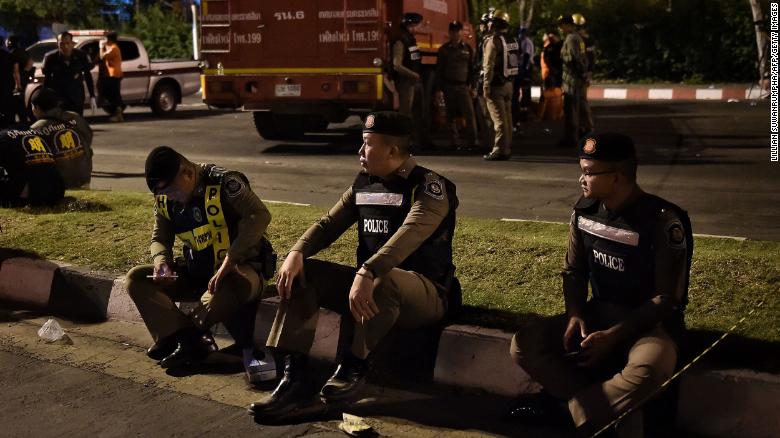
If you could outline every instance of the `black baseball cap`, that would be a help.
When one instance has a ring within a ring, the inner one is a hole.
[[[449,31],[458,31],[463,29],[463,24],[459,21],[455,20],[457,21],[454,21],[450,22],[448,27]]]
[[[412,123],[410,118],[395,111],[381,111],[370,113],[366,118],[363,127],[363,133],[374,133],[402,137],[407,137],[411,135],[412,127]]]
[[[608,132],[585,137],[580,141],[579,148],[579,158],[613,162],[622,161],[636,157],[635,147],[632,139],[626,135],[612,132]]]
[[[148,154],[145,164],[145,175],[147,184],[150,191],[155,192],[155,188],[160,182],[164,182],[166,186],[174,180],[178,173],[183,156],[168,146],[158,146]]]

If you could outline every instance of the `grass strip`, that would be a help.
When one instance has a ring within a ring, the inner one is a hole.
[[[502,222],[497,220],[460,217],[454,242],[455,262],[458,276],[462,284],[466,309],[458,322],[514,330],[535,318],[563,312],[560,272],[565,251],[567,226],[540,222]],[[753,368],[777,371],[780,360],[765,356],[780,357],[780,326],[777,322],[780,309],[780,242],[744,241],[702,237],[696,239],[690,290],[690,303],[686,312],[687,325],[694,330],[694,343],[701,346],[725,330],[763,298],[767,302],[735,336],[722,359],[734,366],[740,365],[740,351],[746,349]],[[151,195],[138,193],[91,191],[68,191],[66,201],[53,208],[0,209],[0,248],[28,251],[45,258],[63,261],[120,275],[136,265],[149,262],[148,247],[153,220]],[[283,255],[310,224],[325,212],[323,208],[280,204],[267,204],[273,216],[269,232],[276,251]],[[357,233],[355,227],[318,257],[339,263],[354,264]]]

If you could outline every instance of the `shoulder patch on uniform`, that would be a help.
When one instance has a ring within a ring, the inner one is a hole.
[[[667,240],[671,248],[685,248],[685,232],[680,222],[679,221],[675,221],[667,225],[666,230],[666,234]]]
[[[238,178],[232,177],[227,180],[225,184],[225,191],[229,197],[235,197],[239,195],[244,191],[245,185]]]
[[[432,172],[430,172],[425,175],[425,181],[424,186],[425,188],[424,193],[430,196],[435,199],[440,200],[444,199],[444,184],[440,176]]]

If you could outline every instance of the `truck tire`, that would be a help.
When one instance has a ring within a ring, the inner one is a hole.
[[[178,94],[176,89],[171,84],[163,83],[156,86],[153,92],[150,105],[153,112],[159,116],[165,116],[173,113],[176,109],[178,101]]]
[[[304,133],[304,120],[302,116],[288,115],[279,115],[264,111],[253,112],[254,124],[260,136],[267,140],[289,140],[302,138]]]

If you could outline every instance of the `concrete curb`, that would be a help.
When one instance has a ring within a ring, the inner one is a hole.
[[[780,430],[780,416],[776,415],[780,393],[780,376],[745,370],[725,370],[717,371],[695,370],[684,375],[681,382],[678,424],[683,430],[714,436],[770,437]],[[107,274],[41,260],[10,258],[0,262],[0,300],[10,301],[37,309],[46,309],[83,317],[142,322],[141,318],[126,290],[124,278],[113,278]],[[432,381],[442,384],[475,389],[507,396],[536,392],[541,388],[521,369],[514,364],[509,356],[509,347],[512,334],[499,330],[467,325],[449,325],[441,332]],[[333,362],[336,356],[340,319],[338,314],[322,309],[320,313],[315,341],[310,355]],[[258,312],[258,332],[267,333],[279,304],[278,297],[264,299]]]
[[[653,101],[726,101],[757,99],[765,95],[760,88],[745,84],[729,84],[705,86],[693,86],[666,84],[640,85],[635,84],[594,84],[588,88],[588,99],[593,101],[604,100]],[[541,94],[541,88],[536,86],[531,89],[533,99],[538,99]]]

